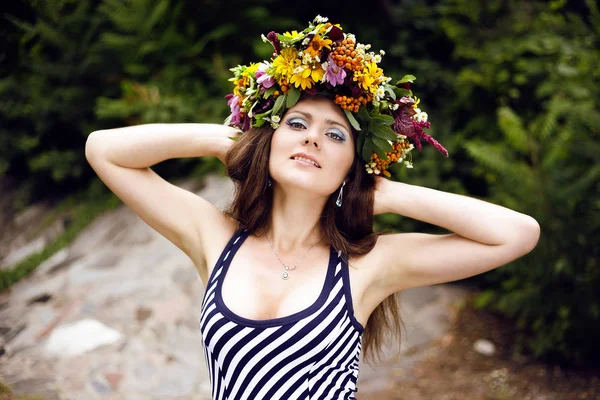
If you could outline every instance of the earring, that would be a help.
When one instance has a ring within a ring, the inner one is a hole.
[[[340,189],[340,191],[338,197],[336,201],[336,205],[339,207],[343,206],[342,205],[343,188],[344,188],[346,181],[344,181]]]
[[[270,178],[270,176],[267,181],[267,186],[270,187],[272,186],[272,182]]]

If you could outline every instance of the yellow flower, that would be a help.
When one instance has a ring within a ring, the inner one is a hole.
[[[309,68],[306,68],[301,72],[293,75],[290,81],[296,88],[300,88],[303,90],[308,88],[308,89],[312,88],[314,82],[311,76],[313,71]]]
[[[310,68],[310,75],[314,82],[321,82],[325,74],[325,70],[322,68],[320,63],[318,63],[308,68]]]
[[[354,75],[353,80],[358,82],[360,87],[361,85],[364,90],[368,90],[374,94],[377,90],[378,86],[377,85],[380,79],[383,75],[383,70],[377,66],[377,64],[372,60],[369,64],[367,62],[363,72],[356,71]]]
[[[259,63],[252,63],[245,69],[244,74],[250,76],[252,76],[253,77],[257,71],[259,66]]]
[[[281,49],[281,53],[277,56],[273,62],[273,67],[277,78],[281,77],[286,80],[289,80],[294,74],[294,69],[300,64],[300,60],[297,57],[297,50],[291,46],[290,48]]]
[[[291,38],[292,39],[303,38],[304,36],[303,32],[298,32],[295,30],[291,31],[293,32],[286,32],[282,35],[285,37]]]
[[[325,48],[331,49],[332,40],[328,39],[323,39],[320,35],[316,34],[315,35],[310,42],[304,52],[310,54],[313,58],[317,57],[321,57],[323,47]]]
[[[418,104],[420,103],[420,99],[418,97],[414,96],[415,103],[412,106],[413,110],[414,109],[418,108]]]

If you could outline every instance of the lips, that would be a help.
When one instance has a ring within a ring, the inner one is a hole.
[[[290,157],[290,159],[302,161],[304,162],[313,164],[313,165],[318,168],[322,168],[316,159],[316,158],[305,153],[296,153]]]

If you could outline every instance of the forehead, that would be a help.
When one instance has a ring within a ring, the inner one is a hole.
[[[327,120],[328,119],[339,123],[346,127],[350,133],[351,129],[349,123],[342,109],[331,100],[324,98],[307,98],[300,101],[293,107],[288,110],[288,112],[298,111],[304,113],[310,114],[313,119]]]

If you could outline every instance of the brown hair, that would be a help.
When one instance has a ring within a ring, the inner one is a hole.
[[[242,134],[231,147],[226,156],[227,173],[235,185],[234,200],[227,213],[237,221],[240,229],[248,229],[250,233],[261,236],[267,232],[273,201],[273,193],[267,182],[269,175],[269,159],[273,129],[266,124],[259,128],[251,128]],[[380,234],[373,231],[373,211],[375,182],[374,177],[366,172],[362,161],[356,154],[344,190],[343,207],[336,207],[337,191],[331,194],[325,205],[320,221],[320,233],[336,250],[340,250],[347,261],[351,257],[368,253],[375,245]],[[363,347],[365,351],[365,359],[371,361],[381,357],[381,349],[386,332],[400,344],[402,322],[399,314],[397,293],[385,299],[372,313],[369,318],[363,334]],[[352,133],[356,143],[356,132]]]

